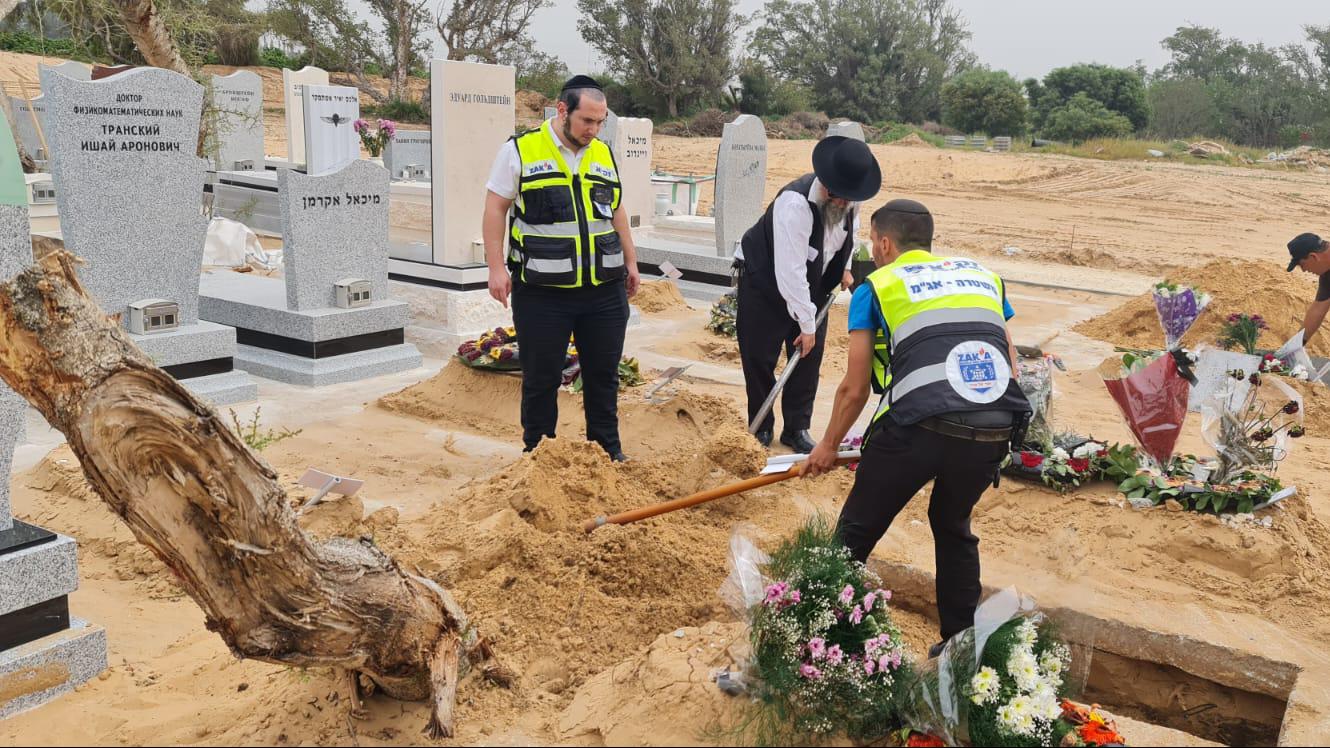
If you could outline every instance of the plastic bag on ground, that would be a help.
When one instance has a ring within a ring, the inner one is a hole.
[[[220,217],[214,217],[209,224],[206,237],[203,266],[238,267],[247,265],[247,257],[253,257],[265,266],[270,266],[272,261],[261,245],[255,233],[242,223]]]
[[[770,562],[770,557],[758,548],[748,535],[752,528],[739,527],[735,530],[730,541],[730,553],[727,563],[729,574],[718,590],[720,597],[735,614],[743,619],[747,619],[751,608],[761,603],[764,597],[766,588],[770,582],[762,572],[762,568]]]

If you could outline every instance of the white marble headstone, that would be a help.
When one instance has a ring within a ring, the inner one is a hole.
[[[145,66],[93,82],[76,81],[46,70],[41,81],[47,97],[51,166],[65,248],[87,261],[78,273],[87,289],[108,313],[128,318],[127,305],[140,300],[162,298],[178,303],[182,326],[198,321],[199,276],[207,224],[200,208],[207,163],[196,155],[204,87],[181,74]]]
[[[285,272],[288,308],[298,311],[335,307],[334,283],[347,277],[371,281],[372,299],[387,299],[388,287],[389,178],[386,169],[370,161],[356,160],[341,170],[320,176],[304,175],[291,170],[282,170],[278,175],[282,217]]]
[[[653,151],[652,146],[653,121],[646,118],[621,118],[618,123],[618,141],[613,151],[623,190],[622,205],[632,228],[650,226],[653,222],[655,207],[655,195],[651,180]]]
[[[392,180],[413,179],[419,181],[430,181],[431,157],[431,130],[408,130],[398,127],[395,138],[387,145],[384,154],[384,164],[388,169]],[[402,172],[413,167],[424,171],[424,176],[407,176]]]
[[[304,85],[329,85],[329,77],[327,71],[314,67],[307,66],[298,71],[283,69],[283,91],[286,121],[288,160],[291,165],[296,166],[305,164],[305,138],[302,89]]]
[[[355,87],[304,85],[303,90],[303,112],[305,120],[306,173],[316,176],[336,171],[360,158],[360,136],[354,131],[354,123],[360,117],[359,92]]]
[[[866,141],[864,129],[859,123],[851,121],[841,121],[829,125],[826,134],[827,137],[836,136],[840,136],[852,138],[862,141]]]
[[[84,81],[91,81],[92,71],[90,66],[74,61],[66,61],[57,65],[51,66],[43,64],[39,64],[39,76],[41,71],[50,70],[75,80]]]
[[[433,262],[438,265],[457,266],[483,262],[482,221],[488,175],[500,148],[514,146],[506,143],[515,131],[515,69],[509,66],[435,59],[431,64],[432,136],[432,162]]]
[[[14,118],[16,140],[21,144],[29,156],[37,160],[47,160],[46,150],[43,146],[43,141],[39,131],[49,139],[49,134],[45,133],[46,123],[46,100],[43,94],[30,99],[10,96],[10,105]]]
[[[733,122],[725,125],[717,157],[714,212],[717,254],[724,257],[733,257],[736,244],[747,230],[762,216],[767,166],[767,139],[763,121],[752,115],[741,115]]]
[[[27,192],[15,142],[7,121],[0,116],[0,216],[0,280],[8,280],[32,262],[28,218]],[[12,517],[10,507],[10,471],[14,449],[21,434],[26,405],[22,398],[0,381],[0,532],[12,528]]]
[[[254,170],[264,170],[264,141],[262,79],[252,71],[239,71],[227,76],[212,76],[212,94],[217,126],[215,168],[225,171],[240,169],[239,163],[250,162]]]

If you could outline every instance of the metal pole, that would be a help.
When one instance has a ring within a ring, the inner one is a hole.
[[[759,425],[771,411],[775,399],[785,386],[802,356],[802,352],[796,348],[790,356],[786,366],[755,417],[750,423],[748,429],[751,434],[756,434]],[[834,292],[819,312],[815,321],[815,329],[821,325],[828,315],[830,307],[834,302],[835,295]]]

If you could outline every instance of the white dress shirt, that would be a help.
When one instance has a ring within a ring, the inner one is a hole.
[[[508,200],[515,199],[519,191],[521,163],[517,149],[513,141],[506,141],[498,153],[492,166],[486,189]],[[540,127],[557,147],[561,155],[573,174],[578,173],[585,148],[574,151],[568,148],[553,130],[555,119],[549,119]]]
[[[816,250],[806,243],[812,232],[814,219],[810,201],[819,205],[826,202],[828,193],[819,180],[815,178],[808,198],[794,191],[786,191],[776,198],[773,210],[773,262],[778,289],[787,306],[790,317],[797,322],[803,334],[816,334],[817,309],[812,301],[807,276],[807,264],[816,257]],[[823,258],[823,273],[847,236],[843,220],[832,225],[824,225]],[[859,229],[859,203],[853,202],[848,206],[853,215],[852,233],[857,236]],[[736,248],[736,258],[743,260],[742,249]]]

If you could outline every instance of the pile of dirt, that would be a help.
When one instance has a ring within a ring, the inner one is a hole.
[[[891,142],[889,145],[920,148],[934,148],[935,146],[922,138],[919,134],[913,132],[903,137]]]
[[[1218,260],[1197,268],[1182,268],[1168,277],[1169,281],[1193,286],[1211,294],[1213,301],[1182,341],[1193,348],[1203,344],[1215,346],[1220,327],[1229,315],[1235,313],[1260,314],[1270,327],[1263,332],[1258,342],[1261,348],[1276,349],[1300,329],[1307,304],[1314,298],[1314,284],[1305,274],[1284,272],[1283,267],[1273,262]],[[1075,332],[1124,347],[1155,349],[1162,347],[1164,340],[1151,293],[1147,292],[1102,315],[1085,321],[1073,328]],[[1320,336],[1312,341],[1308,351],[1317,356],[1330,356],[1330,338]]]
[[[1201,141],[1194,143],[1188,144],[1188,153],[1194,156],[1205,158],[1213,156],[1225,156],[1230,155],[1228,149],[1221,144],[1211,141]]]
[[[515,99],[516,121],[520,126],[531,127],[537,125],[544,120],[544,108],[551,105],[551,100],[545,95],[535,91],[518,90]]]
[[[633,296],[631,303],[639,308],[645,313],[651,314],[689,308],[677,284],[670,280],[643,282],[637,293]]]

